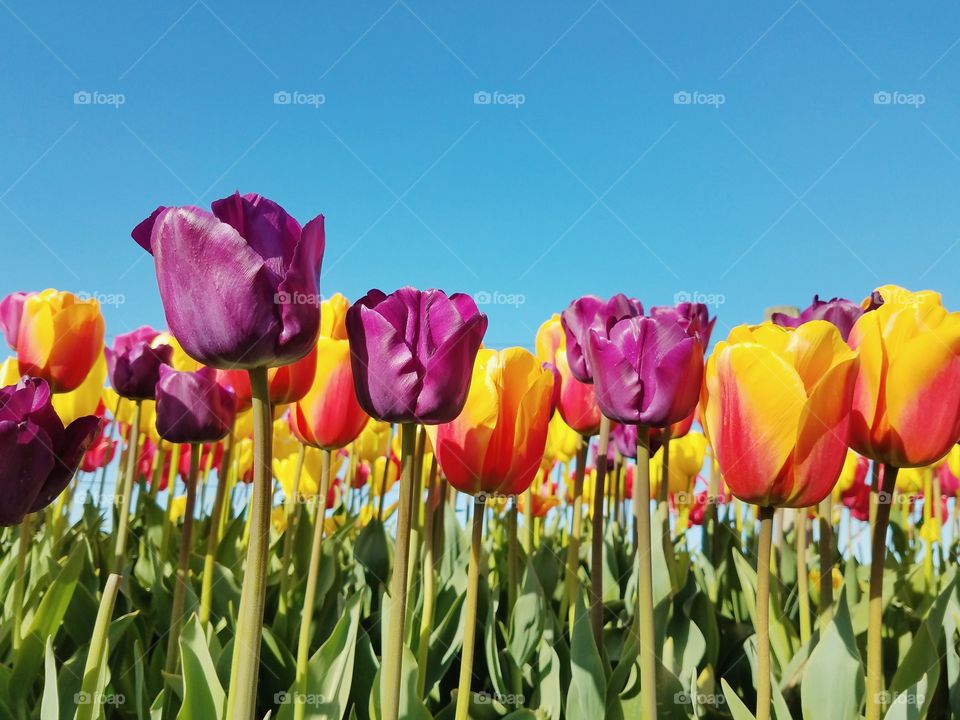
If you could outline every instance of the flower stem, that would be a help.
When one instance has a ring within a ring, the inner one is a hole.
[[[33,513],[27,513],[20,522],[17,562],[17,567],[14,588],[13,611],[14,615],[12,633],[12,646],[15,651],[21,647],[22,639],[23,610],[26,581],[26,567],[29,551],[33,518]]]
[[[819,509],[819,527],[820,531],[819,548],[820,581],[819,594],[819,611],[821,632],[832,621],[833,591],[832,579],[833,565],[833,546],[832,495],[828,494],[820,504]]]
[[[638,611],[640,638],[640,666],[642,705],[645,709],[644,720],[656,720],[657,716],[655,637],[653,609],[650,511],[650,489],[649,466],[650,455],[649,438],[649,427],[642,425],[637,425],[637,460],[633,493],[633,499],[637,536],[638,586]]]
[[[470,702],[470,694],[475,646],[476,621],[478,598],[479,570],[485,502],[485,497],[481,495],[476,498],[473,511],[471,551],[468,568],[467,593],[464,605],[464,631],[456,708],[455,720],[467,720]]]
[[[200,622],[205,628],[210,619],[214,568],[216,555],[219,544],[221,519],[224,507],[234,445],[233,429],[226,439],[226,445],[217,478],[217,487],[210,519],[202,581],[199,615]]]
[[[671,440],[669,429],[663,429],[662,434],[662,472],[658,488],[657,509],[657,514],[661,527],[661,540],[673,594],[679,592],[679,580],[677,576],[677,572],[674,548],[671,534],[669,506],[669,478],[670,444]]]
[[[292,491],[289,496],[285,498],[285,506],[286,528],[284,532],[284,541],[281,565],[279,600],[280,608],[286,608],[289,602],[290,582],[290,566],[293,554],[295,527],[296,510],[300,492],[300,484],[305,460],[306,446],[301,442],[299,446],[292,486]]]
[[[391,581],[391,605],[389,623],[381,669],[381,706],[383,720],[397,720],[399,711],[401,668],[407,596],[407,579],[409,560],[411,510],[413,486],[413,468],[416,440],[416,424],[407,423],[402,426],[402,449],[395,559]]]
[[[583,437],[577,453],[577,462],[574,479],[572,510],[572,524],[570,536],[567,548],[566,562],[565,591],[563,605],[561,609],[561,618],[567,614],[571,633],[573,628],[578,577],[579,560],[582,526],[582,500],[583,488],[589,444],[589,437]]]
[[[184,608],[189,572],[189,563],[200,460],[200,444],[192,444],[190,456],[190,468],[187,483],[187,492],[183,528],[179,545],[179,555],[168,636],[168,640],[164,671],[168,674],[176,674],[179,658],[179,633]],[[165,697],[170,698],[169,694]]]
[[[603,648],[602,636],[604,611],[603,604],[603,524],[604,517],[603,510],[607,468],[607,454],[611,424],[609,418],[601,416],[598,450],[596,461],[596,479],[594,489],[591,546],[591,584],[590,588],[591,608],[591,625],[598,650]]]
[[[112,413],[113,421],[111,424],[108,446],[113,443],[116,436],[116,432],[119,424],[117,418],[122,400],[122,398],[118,396]],[[99,484],[97,495],[97,503],[98,507],[102,507],[107,469],[110,463],[105,461],[101,469]]]
[[[331,461],[330,450],[322,449],[321,475],[309,565],[302,616],[300,625],[296,660],[294,720],[303,720],[306,710],[305,701],[307,693],[307,676],[312,620],[316,596],[322,552],[322,545],[326,507],[326,499],[329,488],[330,465]]]
[[[811,636],[811,623],[808,578],[807,555],[808,534],[807,523],[807,508],[799,508],[797,512],[795,524],[796,540],[796,547],[797,583],[799,606],[800,638],[802,644],[806,644]]]
[[[121,579],[119,574],[113,573],[108,576],[99,606],[82,679],[81,688],[78,696],[86,701],[77,704],[75,720],[92,720],[100,706],[100,700],[97,696],[102,667],[104,663],[107,649],[108,633]]]
[[[232,720],[253,720],[256,709],[256,700],[269,548],[271,491],[272,419],[270,408],[266,368],[256,368],[249,371],[251,385],[254,435],[254,472],[250,538],[247,548],[246,564],[234,641],[229,695],[226,716]]]
[[[172,527],[172,509],[173,499],[175,495],[175,488],[182,450],[182,445],[175,444],[172,452],[170,466],[167,479],[167,487],[166,492],[167,496],[166,509],[164,515],[164,523],[161,536],[161,541],[159,557],[164,561],[166,554],[166,550],[169,543],[169,537]]]
[[[129,434],[128,449],[122,489],[119,498],[119,517],[117,529],[114,562],[114,570],[122,574],[126,552],[126,546],[129,522],[130,506],[130,497],[138,459],[139,426],[141,421],[142,407],[142,402],[138,399],[135,403],[134,416]]]
[[[765,506],[759,508],[760,523],[757,570],[756,616],[757,658],[757,703],[756,720],[770,720],[771,694],[770,646],[769,639],[769,606],[770,562],[772,539],[772,525],[774,508]]]
[[[425,540],[424,573],[424,597],[419,636],[417,657],[419,674],[418,679],[418,692],[420,697],[424,697],[426,690],[426,679],[428,664],[429,640],[433,624],[436,593],[436,581],[435,554],[437,537],[435,524],[439,514],[437,504],[438,487],[437,476],[437,460],[434,454],[431,464],[428,482],[428,498],[426,508],[424,542]]]
[[[877,494],[875,506],[875,518],[872,537],[869,594],[866,683],[867,690],[866,707],[866,720],[879,720],[882,714],[883,696],[882,631],[882,595],[887,533],[891,509],[891,504],[898,468],[885,464],[883,470],[882,486]],[[875,481],[879,480],[878,473],[875,473]]]

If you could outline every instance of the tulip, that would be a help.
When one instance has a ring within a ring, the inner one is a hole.
[[[196,207],[160,207],[132,231],[133,239],[154,256],[156,272],[167,323],[188,354],[205,365],[222,369],[276,367],[300,359],[312,349],[320,321],[317,305],[317,282],[324,249],[324,219],[321,214],[302,227],[279,205],[257,194],[235,195],[212,202],[212,213]]]
[[[320,336],[336,340],[347,340],[346,316],[350,306],[348,299],[340,293],[335,293],[321,303],[321,319]]]
[[[487,326],[487,317],[478,310],[471,296],[458,293],[448,297],[440,290],[419,291],[407,286],[387,296],[379,290],[372,290],[349,309],[346,320],[357,397],[362,407],[370,416],[393,422],[435,424],[450,422],[460,414],[467,396],[472,366]]]
[[[155,343],[160,333],[149,327],[145,326],[133,331],[116,337],[112,349],[105,350],[111,385],[121,397],[133,399],[153,399],[156,385],[159,379],[161,365],[170,365],[174,348],[161,342]]]
[[[861,355],[854,393],[850,444],[853,449],[885,467],[873,531],[868,634],[867,693],[867,720],[879,720],[882,710],[882,652],[881,641],[883,568],[890,511],[889,498],[894,488],[899,469],[929,465],[943,457],[960,438],[960,313],[949,313],[942,307],[940,294],[928,291],[914,293],[893,285],[877,288],[861,305],[867,311],[858,319],[850,333],[849,342]]]
[[[98,301],[93,298],[84,301],[71,293],[49,289],[39,293],[15,294],[14,301],[7,297],[3,311],[5,333],[17,332],[16,347],[20,374],[39,377],[47,381],[53,393],[72,391],[80,386],[99,358],[103,348],[104,324]],[[21,307],[19,321],[15,319],[17,305]]]
[[[161,438],[172,443],[195,443],[215,442],[224,438],[230,431],[236,413],[232,391],[217,383],[215,371],[207,367],[195,372],[180,372],[164,366],[160,371],[160,379],[156,387],[157,404],[156,417],[157,430]]]
[[[468,396],[462,413],[453,421],[435,428],[434,444],[439,464],[450,484],[462,492],[477,496],[473,517],[472,543],[465,606],[465,626],[457,700],[456,720],[467,720],[473,662],[478,594],[478,580],[483,511],[487,494],[516,495],[528,488],[539,469],[545,445],[553,395],[554,376],[529,352],[520,348],[510,348],[502,351],[482,350],[478,353]],[[511,541],[515,549],[516,509],[513,505],[511,524]],[[510,557],[511,577],[515,575],[515,557]]]
[[[847,450],[854,382],[857,370],[857,355],[845,344],[836,326],[818,319],[794,329],[770,325],[735,327],[726,341],[719,342],[707,363],[703,405],[705,424],[718,464],[734,497],[760,506],[761,529],[759,550],[756,629],[758,638],[757,719],[768,720],[770,709],[770,677],[768,627],[769,557],[773,507],[811,507],[830,494],[842,468]]]
[[[691,489],[702,468],[705,458],[707,441],[702,433],[691,433],[681,438],[673,439],[670,446],[669,464],[667,468],[668,482],[668,490],[670,494],[688,493]],[[665,455],[662,449],[652,455],[650,464],[651,472],[651,492],[655,494],[659,491],[659,485],[662,479]]]
[[[90,370],[82,383],[72,391],[54,394],[52,400],[55,409],[66,426],[74,420],[84,416],[103,413],[98,411],[105,406],[102,402],[103,387],[107,372],[107,364],[103,353],[101,353]]]
[[[89,449],[85,453],[79,468],[84,472],[92,473],[110,463],[114,458],[117,445],[117,441],[111,439],[100,433],[91,444]]]
[[[565,422],[583,436],[591,436],[598,432],[601,422],[601,416],[593,390],[589,384],[579,381],[574,377],[568,361],[565,336],[560,315],[555,314],[539,327],[536,337],[536,354],[541,361],[550,363],[556,368],[559,381],[559,392],[556,399],[556,407]]]
[[[836,325],[843,339],[847,340],[851,330],[865,310],[852,301],[841,298],[834,298],[828,301],[821,301],[818,295],[814,295],[812,303],[796,317],[792,317],[783,313],[772,313],[771,320],[774,324],[785,327],[797,327],[812,320],[824,320]]]
[[[399,709],[401,660],[406,604],[413,464],[416,441],[415,423],[430,425],[453,421],[460,413],[466,400],[474,361],[487,326],[487,317],[479,312],[473,298],[459,293],[448,296],[440,290],[421,291],[407,286],[389,295],[373,289],[348,309],[346,319],[356,396],[361,407],[371,417],[403,424],[403,448],[396,553],[391,584],[391,613],[393,617],[384,653],[381,689],[381,705],[385,720],[396,720]]]
[[[709,343],[713,328],[716,322],[716,317],[710,319],[707,305],[700,303],[682,302],[674,306],[658,306],[650,308],[650,317],[672,318],[679,322],[685,331],[689,334],[699,338],[705,351]]]
[[[35,293],[13,292],[6,296],[0,303],[0,327],[11,349],[16,350],[24,304],[29,296]]]
[[[94,415],[78,418],[65,427],[54,408],[49,384],[41,378],[23,377],[17,384],[0,388],[0,483],[4,489],[3,501],[0,505],[0,525],[7,526],[18,524],[26,515],[44,509],[64,490],[99,431],[101,420]]]
[[[292,409],[290,423],[293,434],[302,442],[328,451],[345,447],[359,436],[370,418],[360,406],[354,391],[354,378],[349,343],[345,340],[319,338],[318,343],[316,372],[307,391]]]

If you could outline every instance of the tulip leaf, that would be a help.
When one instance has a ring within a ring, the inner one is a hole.
[[[852,627],[845,595],[841,594],[833,619],[821,635],[820,639],[810,656],[803,671],[801,686],[802,715],[804,720],[814,720],[823,716],[823,698],[829,698],[831,718],[838,720],[857,720],[864,693],[864,672]]]
[[[183,672],[183,700],[177,720],[210,720],[223,717],[225,697],[225,693],[221,685],[198,617],[194,613],[182,628],[179,641]]]
[[[721,679],[721,685],[726,703],[734,720],[755,720],[755,716],[750,711],[739,697],[724,679]]]
[[[41,703],[41,720],[59,720],[59,699],[55,656],[53,650],[52,638],[47,637],[44,660],[45,671],[44,676],[44,685]]]
[[[401,666],[400,699],[398,716],[407,720],[432,720],[432,716],[420,698],[417,689],[418,670],[415,657],[405,643],[402,647],[403,652]],[[370,717],[379,720],[382,716],[380,705],[381,701],[380,684],[381,671],[378,669],[369,699],[369,709]]]
[[[306,698],[296,696],[299,691],[295,684],[286,695],[277,716],[278,720],[285,720],[293,716],[295,702],[302,700],[305,707],[304,717],[313,720],[340,720],[343,716],[349,701],[357,642],[357,634],[360,624],[360,614],[363,598],[359,593],[352,596],[332,634],[310,659],[307,666]]]
[[[44,595],[23,638],[23,643],[14,658],[14,666],[10,686],[10,691],[14,701],[22,701],[32,686],[32,682],[43,662],[44,652],[47,639],[55,636],[60,628],[74,593],[83,563],[83,547],[79,543],[74,548],[61,570]]]
[[[570,660],[571,664],[571,678],[566,702],[568,716],[579,718],[597,718],[604,717],[606,692],[606,677],[602,661],[594,639],[589,617],[584,601],[584,595],[581,590],[576,600],[574,626],[572,631]]]
[[[520,596],[516,599],[510,623],[508,650],[511,658],[518,668],[526,663],[541,640],[547,608],[542,598],[542,591],[531,563],[528,559],[523,587]]]

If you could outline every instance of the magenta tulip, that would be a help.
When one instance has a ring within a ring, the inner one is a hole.
[[[91,415],[78,418],[65,428],[53,406],[50,388],[45,380],[25,376],[17,384],[0,388],[0,495],[0,525],[16,525],[28,514],[45,508],[62,492],[73,476],[85,453],[99,432],[101,419]]]
[[[152,344],[160,333],[149,327],[145,326],[126,334],[118,335],[115,339],[112,348],[105,349],[106,360],[111,385],[119,396],[131,399],[153,399],[156,385],[160,378],[160,367],[171,363],[173,348],[165,343]]]
[[[624,318],[609,326],[589,329],[587,347],[590,366],[593,370],[597,401],[604,415],[620,423],[638,424],[661,428],[687,418],[698,402],[703,370],[703,345],[699,339],[690,335],[678,321],[667,316],[653,317],[636,316]]]
[[[704,348],[708,347],[711,334],[716,321],[716,317],[711,319],[706,305],[702,303],[682,302],[674,306],[657,306],[650,309],[650,317],[667,315],[676,320],[688,333],[699,338]]]
[[[420,291],[406,286],[389,295],[374,289],[348,309],[346,320],[356,394],[361,407],[373,417],[390,422],[436,424],[450,422],[458,416],[464,405],[469,388],[475,359],[487,326],[487,316],[481,313],[470,296],[458,293],[450,296],[439,290]]]
[[[588,330],[604,328],[623,318],[643,315],[643,306],[639,301],[621,294],[617,294],[606,301],[592,295],[584,296],[573,301],[561,315],[561,322],[566,339],[567,358],[573,377],[582,382],[593,383],[593,374],[586,352]]]
[[[8,294],[0,303],[0,326],[11,349],[16,350],[20,325],[24,303],[31,293],[19,291]]]
[[[849,300],[841,298],[834,298],[828,301],[821,301],[818,295],[814,295],[811,305],[802,311],[798,317],[794,317],[781,313],[772,313],[771,320],[774,324],[786,327],[798,327],[802,324],[814,320],[826,320],[837,327],[843,339],[847,339],[854,324],[864,311],[859,305]],[[883,302],[878,293],[874,293],[880,304]]]
[[[245,369],[286,365],[303,357],[314,347],[320,323],[318,281],[325,241],[323,215],[318,216],[303,227],[279,205],[257,194],[235,195],[212,203],[212,213],[194,206],[159,208],[131,232],[134,239],[154,256],[156,273],[168,325],[189,356],[206,365],[224,369]]]
[[[156,387],[156,429],[161,438],[171,443],[198,443],[219,441],[229,433],[235,418],[235,401],[233,391],[217,382],[216,372],[210,368],[202,368],[196,372],[177,371],[163,364],[160,368],[160,379]]]

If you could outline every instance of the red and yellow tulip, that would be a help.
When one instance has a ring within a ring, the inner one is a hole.
[[[567,358],[565,334],[562,327],[560,315],[555,313],[541,325],[536,334],[536,354],[541,362],[551,363],[556,369],[559,377],[560,387],[557,396],[557,409],[565,422],[580,434],[587,436],[596,434],[599,430],[601,414],[597,404],[593,387],[576,379],[571,372]]]
[[[833,488],[846,457],[854,383],[857,370],[857,355],[845,344],[836,327],[825,321],[810,321],[793,330],[769,324],[735,327],[726,341],[720,341],[707,363],[703,400],[705,428],[730,491],[740,499],[763,507],[809,507],[821,501]]]

